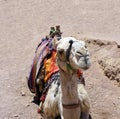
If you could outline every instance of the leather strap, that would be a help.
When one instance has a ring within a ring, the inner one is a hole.
[[[76,103],[78,104],[62,104],[63,106],[63,108],[68,109],[72,109],[80,107],[80,102]]]
[[[66,52],[66,59],[69,64],[69,59],[71,48],[72,48],[73,40],[70,40],[69,42],[70,44]]]

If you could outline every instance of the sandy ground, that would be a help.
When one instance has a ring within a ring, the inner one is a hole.
[[[88,41],[97,40],[94,42],[89,42],[88,47],[91,53],[92,65],[90,69],[84,73],[86,80],[86,87],[91,99],[91,113],[94,119],[120,119],[120,91],[119,82],[114,80],[110,80],[110,77],[105,77],[105,69],[102,67],[110,66],[110,70],[112,71],[112,67],[117,70],[116,75],[112,78],[120,79],[119,73],[120,67],[120,48],[118,48],[120,43],[120,4],[120,0],[77,0],[38,0],[0,0],[0,67],[1,65],[0,72],[0,119],[40,119],[40,116],[37,112],[37,105],[33,101],[33,96],[28,89],[26,82],[26,76],[28,76],[34,55],[35,49],[41,38],[48,34],[50,26],[60,25],[63,32],[63,36],[74,36],[79,39],[82,37],[84,39],[88,39]],[[103,42],[108,41],[116,41],[118,44],[113,43],[111,44],[100,45],[96,43],[99,38]],[[109,61],[109,60],[113,62],[106,63],[105,61]],[[100,61],[101,62],[106,65],[105,66],[101,65]],[[114,65],[117,60],[117,65]]]

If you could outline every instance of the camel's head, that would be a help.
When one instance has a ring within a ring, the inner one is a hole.
[[[62,62],[66,62],[66,64],[69,64],[71,68],[72,67],[74,69],[85,69],[85,70],[89,68],[91,64],[90,59],[89,53],[84,41],[76,40],[75,38],[71,37],[65,37],[67,38],[62,38],[57,44],[57,50],[58,60],[58,64],[60,68],[65,69],[62,67],[64,67],[62,63],[61,64],[61,60]]]

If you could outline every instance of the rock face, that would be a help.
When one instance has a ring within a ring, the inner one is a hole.
[[[103,59],[99,60],[99,63],[104,71],[104,74],[111,80],[117,80],[115,81],[120,82],[120,58],[117,59],[117,60],[113,58],[109,59]]]
[[[119,84],[120,82],[120,46],[119,44],[115,42],[105,41],[98,39],[87,39],[85,41],[88,43],[88,47],[89,45],[92,50],[92,48],[95,50],[91,51],[94,53],[94,60],[96,60],[99,64],[103,70],[104,71],[104,75],[108,77],[111,80],[116,80]]]
[[[114,41],[115,42],[109,41],[105,41],[98,39],[93,39],[95,40],[91,39],[87,39],[86,42],[90,44],[101,46],[112,45],[117,45],[119,48],[119,45]]]

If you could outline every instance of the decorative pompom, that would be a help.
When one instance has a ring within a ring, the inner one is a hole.
[[[39,108],[38,108],[37,112],[39,113],[43,113],[43,110]]]
[[[39,107],[37,111],[39,113],[41,113],[41,109]]]
[[[46,97],[46,95],[42,95],[40,99],[43,103]]]

